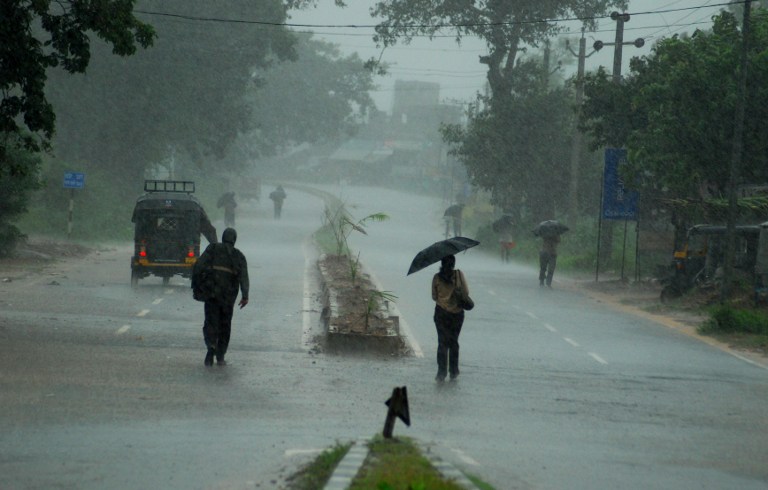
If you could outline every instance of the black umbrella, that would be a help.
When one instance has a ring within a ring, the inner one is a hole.
[[[499,233],[510,232],[514,224],[513,217],[509,215],[503,215],[502,217],[492,223],[492,228],[494,232]]]
[[[556,220],[549,220],[539,223],[533,230],[534,236],[547,237],[557,236],[569,231],[569,228]]]
[[[457,217],[461,217],[464,206],[463,204],[456,204],[447,208],[444,213],[444,216]]]
[[[411,274],[427,267],[430,265],[440,261],[445,257],[464,251],[479,244],[481,242],[465,237],[457,236],[442,241],[436,242],[418,253],[413,260],[409,269],[407,275]]]

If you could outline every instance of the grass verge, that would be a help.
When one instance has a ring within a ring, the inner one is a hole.
[[[462,488],[452,481],[443,477],[422,454],[416,443],[411,438],[397,438],[387,439],[377,436],[369,442],[369,454],[351,485],[349,490],[461,490]],[[314,460],[288,479],[288,490],[322,490],[338,464],[347,452],[351,444],[337,445],[325,451]],[[466,475],[480,490],[496,490],[492,486],[474,475]]]
[[[335,446],[322,452],[317,458],[307,465],[301,468],[294,474],[287,479],[287,490],[320,490],[325,486],[339,462],[341,461],[351,447],[351,443],[342,444],[338,443]]]
[[[738,308],[725,304],[712,307],[709,311],[710,318],[697,330],[702,334],[712,336],[731,345],[764,352],[768,351],[768,314],[765,310]]]

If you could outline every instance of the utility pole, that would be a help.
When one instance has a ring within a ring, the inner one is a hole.
[[[619,84],[621,81],[622,49],[624,45],[633,45],[639,48],[644,46],[645,42],[643,38],[637,38],[634,42],[623,42],[624,24],[630,20],[630,15],[626,13],[620,13],[615,11],[611,13],[611,19],[617,22],[616,34],[614,43],[605,43],[601,41],[596,41],[592,46],[597,52],[605,46],[614,46],[614,54],[612,78],[614,83]],[[601,261],[606,262],[611,258],[612,253],[613,231],[612,223],[604,228],[603,219],[602,201],[604,197],[601,191],[601,207],[598,224],[598,242],[596,268],[596,282],[599,275],[599,267]],[[626,234],[626,220],[625,222],[625,236]],[[619,146],[617,141],[614,146]]]
[[[570,201],[569,212],[570,220],[574,223],[578,215],[578,205],[579,169],[582,135],[581,131],[576,127],[573,135],[570,168]],[[570,43],[566,39],[566,47],[578,60],[578,64],[576,84],[576,103],[579,114],[583,98],[584,88],[585,60],[596,52],[594,49],[590,54],[586,54],[586,49],[585,28],[582,26],[578,53],[574,52],[570,47]]]
[[[738,214],[737,186],[739,180],[743,154],[743,137],[746,101],[747,76],[750,24],[751,0],[745,0],[742,31],[742,42],[739,83],[737,89],[737,104],[734,125],[733,143],[728,185],[728,203],[726,237],[726,245],[723,269],[723,279],[721,287],[721,302],[727,301],[731,295],[734,256],[735,252],[735,224]]]

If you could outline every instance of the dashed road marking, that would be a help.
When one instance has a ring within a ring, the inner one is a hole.
[[[496,296],[496,292],[493,290],[489,290],[488,293],[492,296]]]
[[[130,325],[123,325],[116,331],[116,335],[121,335],[125,333],[131,328]]]
[[[147,315],[150,311],[151,310],[145,309],[143,310],[136,314],[137,317],[143,317]]]
[[[574,340],[567,337],[563,337],[564,340],[568,343],[575,347],[580,347],[580,344],[579,344],[575,341]]]
[[[322,453],[323,449],[318,449],[308,448],[306,449],[289,449],[284,452],[284,457],[292,457],[302,455],[309,455]]]
[[[548,323],[544,323],[544,327],[551,332],[556,333],[557,331],[557,329],[549,324]]]
[[[152,303],[153,305],[157,305],[161,303],[162,302],[164,298],[156,298]]]
[[[535,320],[536,320],[540,319],[534,314],[530,312],[526,312],[527,315],[531,318]]]
[[[609,363],[595,353],[590,352],[589,355],[595,359],[598,362],[602,364],[606,365]]]

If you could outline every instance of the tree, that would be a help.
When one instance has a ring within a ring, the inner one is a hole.
[[[230,2],[225,15],[217,4],[201,0],[170,0],[161,2],[146,2],[140,14],[154,23],[158,38],[153,48],[128,60],[103,58],[93,63],[87,74],[75,78],[58,75],[51,87],[52,97],[61,116],[61,129],[56,142],[57,155],[71,161],[105,162],[120,177],[139,186],[145,170],[165,160],[175,159],[177,172],[215,169],[238,136],[252,129],[252,109],[245,99],[250,88],[260,83],[264,72],[284,60],[295,59],[295,36],[280,24],[287,19],[287,9],[280,0],[253,1],[241,0]],[[276,24],[266,27],[255,21]]]
[[[362,121],[362,117],[375,105],[369,94],[373,87],[373,76],[356,53],[342,58],[336,45],[316,40],[309,34],[297,34],[296,59],[278,64],[265,71],[259,84],[251,87],[247,101],[252,106],[254,131],[245,135],[254,158],[263,155],[273,155],[282,148],[303,143],[313,143],[336,140],[355,132]]]
[[[122,56],[134,54],[138,45],[146,48],[152,44],[154,33],[150,26],[136,19],[133,13],[134,0],[104,0],[97,2],[74,0],[64,3],[47,0],[9,0],[0,3],[0,143],[0,256],[9,253],[23,234],[10,222],[26,210],[30,192],[38,186],[37,177],[41,158],[35,152],[48,148],[56,127],[55,112],[45,93],[48,69],[59,66],[67,73],[83,73],[91,61],[91,32],[110,46],[113,53]]]
[[[372,8],[372,14],[386,19],[376,27],[375,41],[389,47],[402,39],[407,44],[415,35],[426,35],[431,37],[441,32],[453,31],[459,44],[464,36],[475,36],[485,40],[490,54],[479,57],[479,62],[487,66],[487,79],[492,92],[491,105],[503,107],[514,90],[518,57],[528,46],[536,47],[563,28],[556,19],[570,17],[582,18],[587,27],[595,26],[596,18],[615,8],[626,8],[626,0],[480,0],[476,1],[460,0],[392,0],[379,2]]]
[[[23,172],[14,172],[10,166],[6,165],[0,166],[0,257],[5,257],[13,251],[19,239],[24,237],[18,228],[10,222],[26,212],[29,194],[38,187],[37,176],[38,169],[41,163],[39,155],[23,148],[23,143],[19,141],[7,146],[5,157],[19,168],[25,169]],[[6,136],[6,140],[12,136]]]
[[[0,104],[0,133],[6,137],[0,142],[0,164],[10,166],[14,173],[25,170],[7,158],[8,144],[20,143],[27,149],[35,151],[46,147],[55,130],[55,114],[45,95],[46,69],[59,66],[68,73],[83,73],[90,62],[91,44],[88,32],[92,32],[111,46],[113,53],[123,56],[134,54],[138,44],[145,48],[151,45],[154,35],[151,26],[136,19],[133,13],[134,0],[106,0],[95,2],[78,0],[62,3],[45,0],[13,0],[2,2],[0,7],[0,89],[3,95]],[[16,116],[21,117],[27,130],[23,133]]]
[[[334,46],[311,40],[309,36],[292,32],[281,25],[289,13],[279,0],[231,2],[227,15],[217,14],[218,6],[207,1],[170,0],[156,10],[141,10],[154,21],[159,40],[152,49],[129,60],[104,59],[93,64],[87,74],[75,78],[58,76],[50,90],[62,119],[56,143],[57,155],[73,162],[106,162],[125,181],[139,185],[146,169],[173,159],[177,176],[201,171],[236,172],[261,155],[269,155],[283,147],[336,134],[349,128],[355,108],[364,108],[371,104],[367,91],[372,87],[371,74],[365,72],[356,56],[342,58]],[[262,21],[278,25],[264,27]]]
[[[725,186],[728,181],[728,163],[731,157],[740,41],[739,24],[731,13],[725,12],[715,18],[712,32],[697,31],[690,37],[674,37],[660,41],[649,56],[632,60],[630,73],[621,85],[611,84],[604,72],[588,77],[585,88],[586,97],[582,111],[582,124],[598,146],[614,140],[627,145],[630,157],[625,179],[639,186],[645,196],[662,194],[667,197],[698,200],[725,195]],[[768,123],[768,63],[768,11],[757,11],[753,21],[748,83],[749,98],[744,135],[745,146],[742,183],[762,183],[768,181],[768,142],[765,138],[765,128]]]
[[[535,90],[519,93],[510,98],[504,108],[493,111],[482,111],[471,117],[467,127],[447,126],[443,129],[444,138],[455,146],[452,152],[466,167],[472,183],[490,192],[492,202],[509,213],[515,215],[518,223],[524,220],[539,221],[555,218],[557,209],[562,209],[567,205],[568,171],[570,152],[569,144],[573,117],[569,107],[572,103],[570,93],[563,88],[549,91],[540,87]]]

